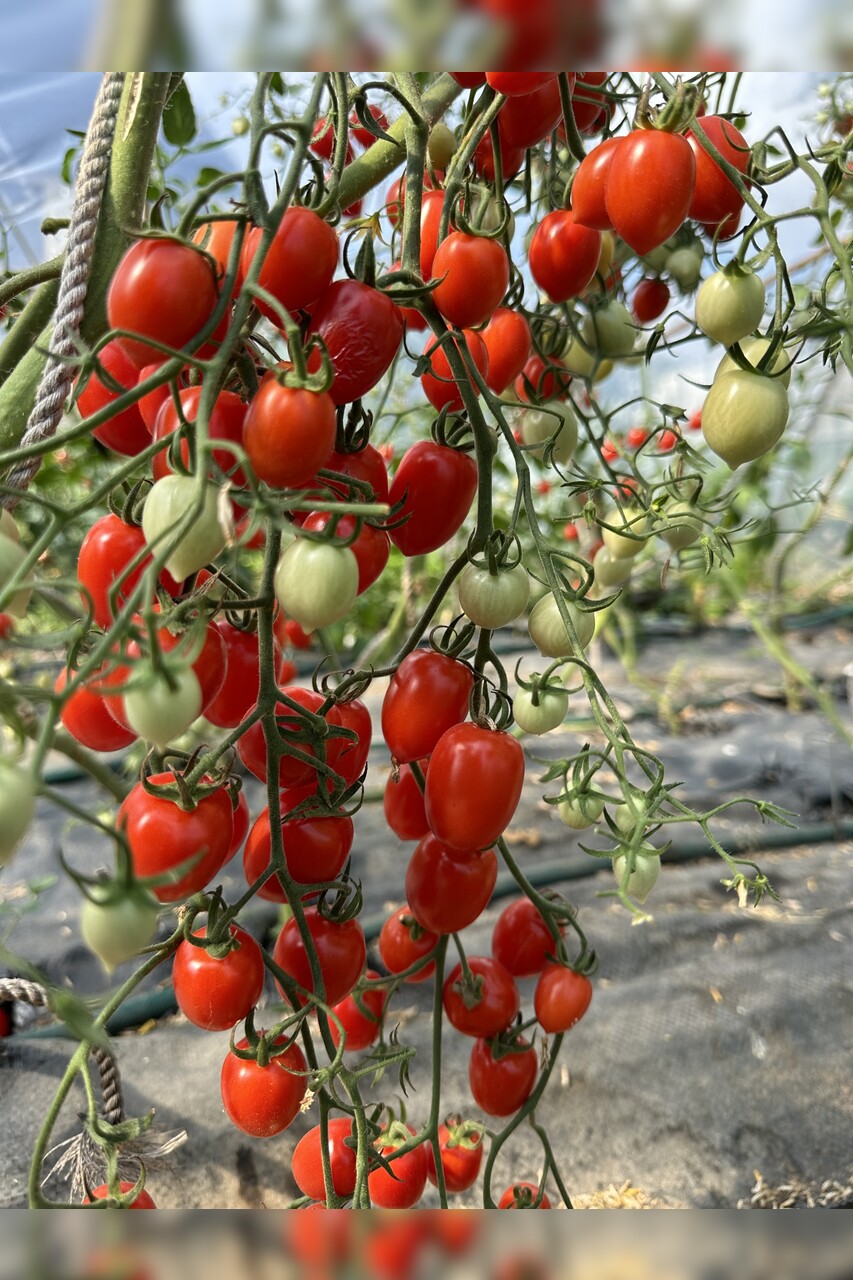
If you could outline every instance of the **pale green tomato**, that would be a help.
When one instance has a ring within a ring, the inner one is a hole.
[[[574,647],[560,613],[557,601],[552,593],[547,592],[534,607],[528,621],[528,628],[531,639],[543,655],[556,658],[570,656],[574,651]],[[580,610],[572,600],[565,598],[565,605],[574,626],[581,649],[585,649],[593,638],[595,627],[595,616],[592,612]]]
[[[521,563],[510,569],[502,569],[496,574],[491,574],[488,570],[469,563],[460,577],[458,590],[460,606],[471,621],[480,627],[491,630],[501,627],[519,617],[527,606],[530,590],[530,577]]]
[[[175,474],[166,476],[156,482],[149,493],[142,513],[142,527],[146,541],[158,554],[169,547],[165,568],[178,582],[182,581],[214,560],[224,548],[226,539],[218,517],[218,489],[212,484],[204,482],[199,511],[199,481],[194,477]],[[174,532],[190,510],[198,511],[190,526],[175,542]]]
[[[0,507],[0,536],[4,536],[16,543],[20,542],[20,533],[16,522],[11,512],[4,508]]]
[[[596,584],[605,589],[605,593],[610,589],[624,585],[629,579],[633,566],[633,559],[625,556],[617,557],[604,545],[596,554],[593,566]]]
[[[693,249],[685,247],[676,250],[667,256],[664,271],[675,280],[682,292],[690,292],[695,289],[700,279],[703,257]]]
[[[280,557],[275,573],[274,588],[277,599],[287,616],[296,620],[306,632],[330,625],[347,615],[356,598],[358,586],[358,565],[354,554],[350,548],[300,538],[293,542]]]
[[[4,591],[26,559],[26,553],[19,543],[0,533],[0,594]],[[29,587],[20,587],[0,606],[0,610],[18,618],[25,616],[32,592]]]
[[[787,392],[780,379],[740,370],[715,378],[702,409],[702,433],[709,447],[733,470],[764,455],[777,444],[783,434],[787,422],[789,409]]]
[[[585,795],[580,795],[573,799],[560,801],[557,807],[559,817],[564,824],[573,829],[580,830],[593,826],[601,817],[604,807],[604,799],[595,796]]]
[[[632,836],[637,826],[641,821],[645,827],[645,816],[646,810],[644,802],[636,798],[629,801],[624,802],[616,806],[612,815],[615,824],[620,833],[627,837]]]
[[[594,382],[601,382],[613,371],[614,363],[612,359],[607,358],[599,360],[592,378]]]
[[[202,691],[197,677],[191,666],[180,668],[171,668],[170,673],[176,686],[174,690],[162,673],[153,673],[151,682],[127,692],[124,696],[125,715],[130,726],[140,738],[153,744],[161,753],[171,743],[187,731],[202,712]]]
[[[740,343],[741,350],[748,363],[755,369],[770,346],[770,339],[765,337],[750,337]],[[790,357],[783,346],[779,346],[769,367],[769,372],[778,376],[774,379],[785,387],[789,386],[791,374],[790,366]],[[732,372],[741,372],[742,368],[730,353],[726,353],[718,365],[714,376],[715,380]]]
[[[7,864],[25,836],[34,816],[36,803],[36,784],[32,773],[22,766],[0,759],[0,868]]]
[[[578,424],[572,409],[565,403],[551,400],[545,407],[525,409],[520,416],[519,425],[523,444],[533,446],[542,444],[543,448],[533,448],[529,451],[541,459],[544,453],[544,444],[556,435],[551,455],[554,461],[564,467],[571,459],[578,442]]]
[[[562,354],[564,364],[570,373],[574,376],[585,378],[591,378],[595,372],[598,362],[598,358],[595,351],[589,352],[579,339],[571,334]]]
[[[665,270],[667,261],[672,251],[668,243],[658,246],[643,257],[642,261],[647,265],[649,271],[660,274]]]
[[[428,141],[428,149],[431,162],[435,168],[444,171],[448,168],[457,148],[457,143],[455,135],[451,129],[442,122],[438,122],[431,129]]]
[[[602,537],[605,547],[615,559],[635,558],[642,551],[646,541],[649,521],[648,513],[640,509],[625,507],[623,518],[617,511],[609,521],[616,531],[602,527]],[[617,531],[621,527],[625,532]]]
[[[519,689],[513,699],[513,713],[516,724],[527,734],[542,735],[556,728],[564,722],[568,709],[568,694],[565,689],[554,685],[550,685],[545,688],[540,688],[537,693],[538,705],[534,705],[532,691],[525,689]]]
[[[639,904],[643,904],[657,881],[661,868],[660,856],[652,845],[644,842],[636,853],[634,868],[625,887],[627,894]],[[626,855],[619,855],[613,859],[613,870],[618,885],[622,887],[627,868]]]
[[[81,910],[81,933],[84,941],[93,953],[98,956],[108,973],[112,972],[118,965],[131,958],[151,942],[157,927],[159,904],[148,891],[138,888],[121,896],[113,897],[95,887],[92,891],[94,901],[86,899]]]
[[[765,289],[763,283],[754,272],[743,270],[721,270],[708,277],[699,288],[695,303],[695,317],[697,325],[711,340],[729,347],[752,333],[758,326],[763,315],[765,303]]]
[[[582,335],[587,345],[608,357],[629,356],[633,352],[637,331],[630,313],[621,302],[612,301],[585,315],[582,325]]]
[[[664,514],[667,519],[673,522],[672,527],[662,530],[662,536],[672,550],[679,550],[695,543],[703,533],[704,526],[700,517],[696,515],[691,504],[685,501],[678,501],[669,504],[665,510]]]
[[[476,184],[471,190],[471,202],[472,214],[469,220],[473,229],[485,231],[496,231],[501,225],[505,212],[508,212],[507,235],[511,241],[515,228],[515,218],[512,210],[499,201],[488,188]]]

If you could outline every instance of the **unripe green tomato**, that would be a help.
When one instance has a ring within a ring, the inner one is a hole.
[[[715,378],[702,409],[702,433],[709,447],[733,470],[764,455],[777,444],[783,434],[787,422],[789,409],[787,391],[780,379],[740,370]]]
[[[457,149],[457,143],[455,135],[451,129],[442,122],[438,122],[431,129],[428,140],[429,157],[434,167],[443,171],[447,169]]]
[[[651,844],[644,842],[636,853],[634,868],[625,887],[629,896],[638,903],[643,904],[657,881],[661,868],[660,856]],[[627,863],[626,855],[619,855],[613,859],[613,869],[617,883],[621,888],[626,873]]]
[[[540,735],[547,733],[561,725],[565,720],[568,709],[568,694],[566,690],[554,685],[550,685],[545,688],[540,687],[537,693],[538,704],[534,705],[532,691],[525,689],[519,689],[513,699],[513,713],[516,724],[526,733]]]
[[[306,632],[330,625],[347,615],[356,598],[358,586],[358,565],[354,554],[350,548],[299,538],[288,547],[279,559],[274,578],[274,588],[277,599],[287,616],[296,620]]]
[[[578,442],[578,424],[572,409],[564,402],[552,401],[545,406],[525,409],[519,417],[519,426],[523,443],[532,446],[542,444],[543,448],[533,448],[529,451],[541,458],[544,452],[544,444],[556,435],[551,456],[556,463],[563,466],[567,465],[571,459]]]
[[[637,330],[628,309],[620,301],[612,301],[585,315],[582,325],[582,335],[587,345],[608,357],[625,357],[633,352],[637,334]]]
[[[706,279],[699,288],[695,304],[695,317],[697,325],[711,340],[728,347],[749,335],[757,328],[763,315],[765,303],[765,288],[759,277],[751,271],[723,271],[715,273]]]
[[[650,272],[659,274],[665,271],[667,261],[672,251],[671,247],[667,243],[663,243],[643,256],[642,261],[648,268]]]
[[[91,891],[94,900],[86,899],[81,910],[81,933],[84,941],[93,953],[98,956],[108,973],[112,972],[118,965],[131,958],[151,942],[157,926],[159,904],[146,889],[138,888],[119,897],[111,897],[96,888]]]
[[[202,691],[197,677],[191,666],[181,668],[172,668],[170,674],[176,687],[172,686],[162,673],[155,672],[150,683],[128,691],[124,696],[124,709],[128,725],[145,741],[151,743],[161,751],[187,731],[202,712]]]
[[[36,784],[32,773],[24,767],[5,760],[0,759],[0,867],[5,866],[15,852],[27,832],[34,816],[36,801]]]
[[[596,370],[599,360],[595,351],[589,352],[578,338],[571,334],[562,353],[563,364],[574,377],[591,378]]]
[[[20,542],[20,533],[16,522],[11,512],[4,508],[0,507],[0,536],[4,536],[16,543]]]
[[[615,824],[620,833],[628,837],[632,836],[639,823],[645,824],[646,807],[645,803],[633,797],[632,800],[618,804],[615,808],[612,816]]]
[[[506,235],[511,240],[515,230],[515,218],[511,208],[502,204],[488,188],[477,185],[471,188],[471,215],[469,219],[471,225],[474,229],[482,231],[496,231],[501,225],[506,212],[508,212]]]
[[[665,517],[673,522],[673,526],[662,531],[662,536],[672,550],[679,550],[695,543],[703,532],[704,527],[701,518],[695,514],[694,510],[690,503],[683,501],[677,501],[668,505],[664,513]]]
[[[26,559],[27,554],[20,544],[4,534],[0,534],[0,591],[3,591],[17,573]],[[31,595],[31,588],[22,587],[15,590],[11,597],[6,599],[0,608],[14,617],[21,618],[25,616]]]
[[[552,593],[548,591],[533,608],[528,621],[528,628],[531,639],[543,655],[554,658],[570,656],[574,651],[574,647],[560,613],[557,601]],[[573,623],[581,649],[585,649],[593,638],[595,627],[595,618],[592,612],[580,610],[572,600],[565,598],[565,606]]]
[[[629,580],[633,566],[633,558],[624,556],[620,557],[615,556],[605,545],[597,552],[593,565],[595,583],[606,591],[623,585]]]
[[[676,250],[668,255],[665,264],[665,271],[678,285],[682,292],[690,292],[697,287],[700,277],[703,257],[690,248],[685,247]]]
[[[530,590],[530,577],[521,563],[510,569],[500,569],[497,574],[491,574],[488,569],[468,564],[460,577],[458,590],[460,606],[471,621],[481,628],[493,630],[505,625],[519,617],[527,606]]]
[[[576,830],[581,830],[592,826],[599,821],[604,809],[604,800],[599,797],[587,795],[580,795],[573,799],[560,801],[557,807],[559,816],[562,822],[569,827]]]
[[[605,547],[613,557],[619,559],[636,557],[642,551],[647,539],[646,532],[649,522],[648,513],[638,508],[625,507],[621,527],[625,532],[615,531],[602,527],[602,537]],[[620,518],[618,511],[609,522],[615,526],[619,526]]]
[[[173,532],[185,518],[189,509],[196,510],[200,483],[195,477],[175,474],[165,476],[156,482],[148,494],[142,514],[142,527],[146,542],[159,554],[173,542]],[[176,581],[182,581],[208,564],[222,551],[226,539],[218,517],[219,492],[215,485],[204,481],[202,507],[189,527],[170,552],[164,566]]]
[[[755,369],[770,346],[770,339],[763,337],[750,337],[740,343],[741,350],[748,363]],[[779,346],[768,369],[769,373],[777,375],[775,379],[787,388],[791,378],[790,358],[784,347]],[[715,370],[714,380],[733,372],[742,372],[742,368],[730,353],[726,353]]]

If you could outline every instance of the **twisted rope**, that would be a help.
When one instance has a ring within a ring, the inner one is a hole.
[[[53,330],[35,402],[22,439],[22,446],[28,446],[50,438],[54,434],[61,419],[66,399],[75,375],[73,360],[78,351],[78,341],[91,269],[97,225],[107,178],[113,137],[125,76],[124,72],[107,72],[103,78],[89,126],[78,173]],[[9,484],[21,492],[7,494],[1,501],[11,511],[38,470],[42,459],[35,457],[24,461],[13,471]]]

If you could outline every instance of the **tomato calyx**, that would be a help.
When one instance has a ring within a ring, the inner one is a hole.
[[[226,790],[231,798],[232,807],[236,808],[241,786],[240,780],[232,771],[233,753],[229,753],[219,765],[207,770],[198,778],[193,776],[199,763],[210,749],[204,744],[200,744],[190,756],[172,749],[164,756],[152,751],[145,759],[140,780],[141,786],[148,795],[172,801],[184,812],[193,812],[202,800],[208,796]],[[152,774],[162,775],[164,773],[171,775],[172,782],[153,782]],[[173,759],[177,762],[173,766],[167,762]]]
[[[232,1029],[230,1039],[230,1053],[239,1060],[256,1062],[259,1067],[266,1068],[277,1058],[285,1055],[297,1043],[304,1014],[300,1011],[284,1021],[269,1029],[256,1029],[254,1025],[254,1009],[250,1009],[244,1021],[246,1048],[240,1048],[237,1043],[238,1025]],[[287,1030],[292,1027],[292,1034],[286,1034]]]
[[[543,1207],[550,1207],[545,1191],[545,1184],[538,1186],[525,1182],[515,1182],[507,1190],[511,1195],[511,1204],[504,1207],[510,1207],[520,1210],[535,1209]],[[507,1192],[502,1199],[507,1198]]]
[[[353,920],[360,914],[363,906],[363,895],[361,883],[350,879],[345,870],[334,886],[329,887],[321,893],[316,903],[318,914],[328,921],[340,924]]]
[[[478,1122],[463,1118],[458,1112],[445,1117],[444,1124],[447,1130],[447,1136],[443,1143],[448,1149],[459,1148],[466,1150],[475,1150],[482,1146],[485,1133],[484,1126]]]
[[[695,118],[697,109],[702,100],[698,89],[693,85],[686,84],[681,78],[677,76],[673,93],[667,102],[654,114],[650,111],[649,102],[654,87],[650,82],[641,93],[634,119],[634,128],[653,129],[669,133],[682,133]]]
[[[521,1022],[519,1015],[513,1024],[495,1036],[485,1038],[485,1042],[488,1047],[493,1061],[499,1061],[508,1057],[527,1054],[533,1046],[531,1042],[525,1038],[523,1033],[525,1029]]]

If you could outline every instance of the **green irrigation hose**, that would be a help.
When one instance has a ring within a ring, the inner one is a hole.
[[[853,821],[841,821],[835,824],[818,824],[792,829],[766,830],[759,839],[755,832],[747,830],[719,841],[726,851],[734,856],[807,845],[822,844],[853,837]],[[128,998],[107,1024],[108,1033],[114,1035],[177,1012],[172,984],[168,983],[152,991]],[[593,876],[603,869],[606,861],[585,856],[545,861],[524,871],[532,886],[539,888]],[[681,863],[714,856],[703,837],[683,838],[666,852],[665,864]],[[54,1023],[18,1033],[16,1039],[73,1039],[63,1023]],[[498,875],[491,902],[512,896],[519,891],[516,882],[508,871]],[[384,913],[364,917],[362,924],[367,942],[376,940],[386,917]],[[247,914],[246,923],[265,930],[273,928],[278,918],[273,911],[264,909],[252,917]]]

